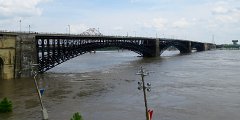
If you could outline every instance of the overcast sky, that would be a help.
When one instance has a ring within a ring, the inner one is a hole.
[[[204,42],[213,42],[213,35],[214,37],[214,42],[219,44],[222,43],[231,43],[231,39],[240,39],[240,0],[0,0],[0,30],[20,30],[20,19],[21,21],[22,30],[28,31],[30,25],[32,31],[41,32],[49,32],[66,33],[69,25],[70,25],[71,33],[80,33],[90,28],[95,28],[100,30],[100,32],[106,35],[119,35],[140,36],[161,37],[185,39]]]

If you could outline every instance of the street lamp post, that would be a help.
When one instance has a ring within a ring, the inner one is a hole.
[[[28,28],[29,26],[29,35],[31,31],[31,26],[29,24]]]
[[[215,36],[216,35],[212,34],[212,43],[215,44]]]
[[[23,21],[19,20],[20,30],[21,33],[21,22]]]
[[[68,28],[69,32],[68,30],[70,36],[70,25],[68,25]]]
[[[42,115],[43,119],[41,120],[48,120],[48,114],[46,109],[43,104],[42,97],[41,93],[40,92],[39,87],[37,83],[37,79],[36,81],[37,77],[38,74],[36,69],[37,69],[38,64],[31,64],[31,72],[33,76],[34,80],[34,84],[37,92],[41,107],[42,111]]]
[[[151,91],[151,84],[149,83],[147,83],[147,87],[145,84],[144,77],[150,74],[146,72],[145,72],[142,67],[141,68],[137,74],[138,75],[142,76],[141,77],[141,82],[138,82],[138,88],[139,90],[143,90],[144,99],[145,107],[146,116],[146,120],[149,120],[150,119],[148,113],[148,107],[147,103],[146,90],[149,92]]]

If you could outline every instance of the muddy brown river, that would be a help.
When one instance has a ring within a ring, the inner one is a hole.
[[[141,65],[151,74],[145,77],[146,82],[152,83],[151,93],[147,91],[148,107],[154,110],[153,116],[153,120],[240,120],[240,51],[230,50],[215,50],[188,54],[179,56],[179,52],[173,52],[165,51],[161,57],[153,58],[142,58],[130,51],[97,51],[96,54],[86,54],[73,59],[62,64],[50,70],[46,73],[39,76],[38,82],[40,87],[46,89],[43,98],[44,105],[48,111],[49,116],[49,120],[70,120],[74,112],[80,112],[85,120],[145,120],[145,111],[143,97],[143,93],[137,89],[137,83],[141,77],[136,75]],[[33,79],[29,78],[28,79],[0,80],[0,100],[7,96],[13,103],[13,112],[5,114],[0,113],[0,120],[41,120],[41,109],[34,86]]]

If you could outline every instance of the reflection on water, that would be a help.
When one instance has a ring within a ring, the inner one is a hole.
[[[239,79],[240,61],[240,51],[210,51],[188,54],[190,55],[180,55],[176,52],[165,51],[161,57],[151,58],[142,58],[133,52],[127,51],[119,52],[113,51],[111,52],[98,52],[95,54],[85,54],[60,65],[51,70],[45,74],[40,76],[38,81],[41,88],[47,88],[43,98],[51,120],[68,120],[76,112],[80,112],[86,120],[120,120],[125,119],[144,120],[144,105],[142,92],[137,90],[137,82],[140,78],[135,74],[141,66],[150,71],[150,75],[146,77],[146,81],[152,83],[152,90],[148,95],[149,108],[154,109],[153,120],[162,120],[239,120],[240,116],[240,83]],[[39,104],[32,79],[18,79],[14,80],[0,80],[0,99],[7,97],[13,101],[14,111],[8,114],[0,114],[0,120],[30,120],[41,119],[41,113]]]

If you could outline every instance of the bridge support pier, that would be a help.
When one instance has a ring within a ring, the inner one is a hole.
[[[191,42],[190,41],[187,43],[188,47],[188,51],[186,52],[191,53],[192,51]]]
[[[182,48],[184,49],[180,49],[180,53],[184,53],[182,54],[187,53],[191,53],[192,52],[192,48],[191,43],[190,41],[185,41],[187,42],[184,42],[185,47]]]
[[[216,49],[216,45],[214,44],[212,44],[204,43],[205,52],[207,50]]]
[[[208,44],[204,43],[203,46],[204,44],[203,49],[204,47],[203,51],[209,50],[208,49]]]
[[[147,48],[151,51],[151,53],[143,54],[143,57],[156,57],[160,56],[160,40],[158,37],[157,39],[153,41],[154,40],[146,40],[144,43],[144,44],[146,47]]]
[[[160,39],[158,38],[157,37],[156,41],[155,45],[156,43],[155,48],[156,46],[155,51],[155,56],[153,57],[157,57],[160,56]]]
[[[204,51],[208,50],[208,44],[206,43],[202,43],[201,45],[201,49],[197,51]]]

